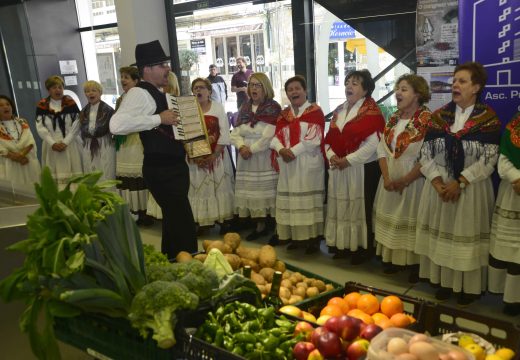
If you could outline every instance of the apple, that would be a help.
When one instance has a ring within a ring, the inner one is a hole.
[[[339,322],[340,317],[338,316],[334,316],[332,317],[331,317],[325,322],[323,326],[328,330],[337,334],[338,335],[340,335],[341,332],[340,321]]]
[[[375,324],[367,324],[361,332],[359,337],[366,339],[370,341],[373,338],[383,330],[382,328]]]
[[[323,332],[328,332],[329,331],[325,328],[320,326],[320,327],[315,328],[313,332],[311,333],[311,337],[310,341],[317,347],[319,338]]]
[[[307,359],[308,360],[324,360],[324,358],[322,354],[320,353],[318,349],[314,349],[309,355]]]
[[[314,350],[315,350],[315,346],[311,342],[307,342],[301,341],[296,344],[293,349],[293,355],[296,360],[307,360],[309,356],[310,353]]]
[[[344,340],[350,341],[354,339],[360,335],[361,329],[361,324],[363,323],[360,319],[345,315],[339,317],[338,321],[340,329],[340,333],[337,334]]]
[[[318,339],[318,344],[316,347],[325,358],[335,357],[341,354],[342,352],[341,340],[340,340],[339,336],[332,332],[326,331],[321,334]]]
[[[295,337],[300,334],[304,334],[304,340],[306,341],[310,341],[311,333],[312,333],[314,329],[312,325],[305,321],[301,321],[296,324],[294,332],[294,337]]]
[[[358,339],[350,344],[350,345],[347,349],[347,356],[349,360],[356,360],[366,356],[368,350],[369,344],[370,344],[368,340],[364,339]]]

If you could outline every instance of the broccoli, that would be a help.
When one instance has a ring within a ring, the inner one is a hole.
[[[153,245],[147,244],[143,244],[144,260],[145,264],[145,268],[146,268],[153,264],[164,265],[170,264],[166,255],[156,250],[155,249]]]
[[[183,284],[191,291],[198,295],[201,300],[208,299],[219,286],[219,282],[217,274],[213,270],[206,267],[200,262],[196,260],[184,263],[176,263],[160,266],[162,265],[150,265],[146,270],[148,282],[151,282],[159,280],[166,281],[177,281]]]
[[[128,316],[131,322],[133,327],[137,328],[142,336],[146,338],[150,329],[153,331],[153,339],[157,341],[159,347],[165,349],[174,346],[176,342],[173,330],[175,326],[177,319],[175,312],[182,309],[193,309],[197,308],[199,301],[198,296],[188,290],[186,286],[178,282],[170,281],[159,281],[161,280],[144,285],[132,300],[131,311]]]

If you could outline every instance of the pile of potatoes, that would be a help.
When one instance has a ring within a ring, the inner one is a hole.
[[[204,254],[195,255],[194,258],[200,261],[204,262],[208,252],[215,247],[223,253],[233,270],[239,269],[245,266],[251,266],[251,278],[257,285],[264,297],[270,292],[273,275],[275,271],[279,271],[283,273],[282,281],[280,289],[280,297],[285,305],[292,304],[302,301],[307,298],[312,297],[334,289],[333,284],[326,284],[321,280],[306,277],[298,272],[292,272],[286,269],[285,263],[277,259],[276,251],[271,245],[264,245],[259,249],[246,247],[241,244],[241,239],[239,233],[227,233],[222,240],[203,240]]]

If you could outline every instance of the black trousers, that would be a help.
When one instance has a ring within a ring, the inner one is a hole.
[[[373,221],[373,207],[376,193],[379,181],[381,176],[381,172],[378,161],[367,163],[364,166],[364,188],[365,206],[367,233],[367,248],[369,252],[375,252],[374,244]]]
[[[195,224],[192,211],[188,197],[189,186],[190,184],[188,167],[184,160],[179,160],[178,162],[164,166],[155,166],[143,165],[143,176],[148,188],[161,208],[163,216],[162,227],[162,236],[161,251],[171,259],[175,258],[180,251],[186,251],[190,253],[194,253],[198,250]]]

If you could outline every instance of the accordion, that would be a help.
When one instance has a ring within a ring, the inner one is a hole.
[[[175,138],[183,142],[185,150],[189,158],[195,158],[208,155],[212,153],[203,114],[198,102],[194,96],[182,96],[176,97],[170,94],[166,94],[168,106],[169,109],[173,109],[179,116],[180,120],[177,126],[172,126]]]

